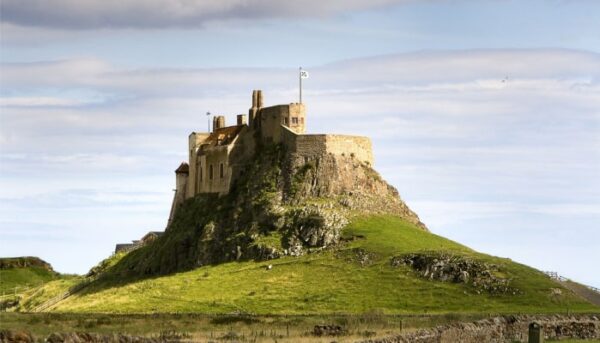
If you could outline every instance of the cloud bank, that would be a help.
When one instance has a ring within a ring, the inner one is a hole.
[[[33,26],[74,29],[119,28],[151,28],[184,27],[194,28],[201,27],[208,21],[227,19],[247,19],[309,17],[325,16],[341,12],[373,8],[405,2],[409,0],[340,0],[320,1],[316,0],[294,1],[264,0],[221,0],[217,1],[203,0],[88,0],[84,1],[74,0],[2,0],[0,7],[5,22],[25,26]]]

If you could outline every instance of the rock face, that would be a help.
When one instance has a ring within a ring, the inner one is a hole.
[[[359,343],[453,343],[457,342],[466,343],[479,343],[483,342],[496,343],[528,342],[528,325],[533,321],[541,324],[545,338],[556,340],[569,338],[580,339],[589,339],[600,338],[600,320],[594,315],[580,315],[578,316],[509,316],[492,318],[469,323],[458,323],[440,326],[428,329],[422,329],[417,331],[384,338],[366,340]]]
[[[420,221],[418,217],[401,199],[397,190],[382,179],[380,175],[369,165],[350,156],[328,154],[316,156],[309,159],[305,157],[299,158],[292,154],[285,163],[288,167],[287,180],[289,191],[285,200],[291,203],[298,203],[311,198],[337,198],[339,203],[348,209],[365,214],[395,214],[427,231],[426,226]]]
[[[40,267],[52,272],[54,272],[52,266],[48,263],[37,257],[16,257],[14,258],[0,258],[0,269],[24,268],[33,267]]]
[[[520,291],[510,285],[510,279],[503,278],[495,275],[499,268],[495,265],[466,258],[462,256],[436,252],[426,252],[428,253],[408,254],[391,258],[391,265],[397,267],[401,265],[405,265],[409,266],[413,269],[422,277],[432,280],[442,281],[467,284],[475,288],[477,293],[484,291],[494,294],[518,294]]]
[[[398,216],[426,230],[425,226],[400,198],[396,189],[389,185],[368,165],[351,156],[324,154],[301,158],[285,150],[285,146],[270,144],[259,147],[255,154],[254,162],[233,184],[228,194],[199,194],[181,204],[165,234],[152,243],[128,254],[115,266],[114,271],[122,276],[162,274],[195,268],[199,266],[237,260],[265,260],[287,255],[297,256],[339,244],[342,230],[354,216],[370,214],[390,214]]]

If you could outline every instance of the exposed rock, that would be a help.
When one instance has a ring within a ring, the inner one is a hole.
[[[51,265],[45,261],[37,257],[33,257],[27,256],[28,257],[0,258],[0,269],[22,268],[35,267],[40,267],[52,272],[54,271]]]
[[[179,205],[168,228],[163,235],[153,242],[123,257],[107,275],[116,273],[119,277],[164,274],[195,268],[199,266],[239,260],[269,260],[285,255],[298,256],[332,247],[340,243],[341,231],[353,216],[373,214],[393,214],[426,229],[419,219],[400,198],[397,191],[389,185],[368,165],[352,157],[327,154],[305,159],[296,159],[294,154],[288,154],[282,145],[265,144],[256,152],[254,161],[235,182],[227,194],[221,195],[209,193],[196,195]]]
[[[321,198],[338,199],[337,204],[350,210],[357,211],[361,213],[380,214],[384,213],[397,215],[427,231],[427,229],[417,216],[401,199],[397,190],[382,179],[380,175],[369,165],[361,162],[349,156],[344,156],[329,154],[316,156],[310,159],[302,156],[296,156],[292,154],[287,161],[287,187],[289,191],[284,194],[284,201],[292,203],[301,203],[308,198]]]
[[[285,226],[289,233],[291,240],[290,246],[295,245],[297,249],[297,244],[296,237],[304,245],[311,247],[325,247],[335,244],[339,242],[341,230],[348,222],[345,216],[339,211],[332,208],[328,209],[315,205],[310,205],[305,207],[291,210],[287,215],[288,221]]]
[[[0,330],[0,343],[30,343],[35,342],[34,337],[28,332],[20,330]]]
[[[393,257],[390,264],[395,267],[402,265],[406,265],[417,271],[420,276],[433,280],[467,284],[472,286],[479,290],[488,292],[494,294],[516,294],[521,292],[510,285],[510,279],[503,278],[495,275],[499,268],[495,265],[467,258],[463,256],[436,252],[430,252],[426,253],[417,253]]]

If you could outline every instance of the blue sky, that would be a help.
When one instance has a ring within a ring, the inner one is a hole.
[[[599,287],[600,279],[596,264],[600,256],[600,8],[598,1],[521,1],[499,0],[469,1],[357,1],[300,1],[296,2],[223,0],[218,2],[150,0],[90,1],[3,0],[0,48],[0,255],[39,255],[61,271],[83,273],[113,250],[115,243],[136,239],[149,230],[163,230],[167,217],[174,184],[173,171],[186,156],[187,133],[206,129],[205,111],[232,115],[248,111],[251,89],[263,88],[266,104],[286,103],[297,100],[297,69],[301,64],[312,74],[305,84],[309,131],[363,134],[372,137],[377,168],[433,231],[484,252],[500,255]]]

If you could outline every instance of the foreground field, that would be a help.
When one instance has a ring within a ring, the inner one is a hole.
[[[266,262],[235,262],[198,268],[191,271],[147,279],[127,280],[116,278],[97,281],[47,309],[54,312],[87,313],[201,313],[209,314],[244,313],[269,315],[276,314],[356,314],[373,312],[389,314],[500,313],[544,313],[595,312],[598,308],[560,286],[542,273],[526,266],[504,259],[478,253],[457,243],[419,229],[395,217],[384,216],[364,218],[353,222],[343,233],[350,240],[341,247],[299,257],[287,257]],[[511,279],[511,285],[521,291],[517,294],[494,294],[479,291],[468,285],[448,282],[434,281],[419,276],[408,266],[392,267],[389,259],[395,255],[424,251],[441,251],[497,265],[504,276]],[[55,294],[72,286],[72,282],[52,281],[35,294],[31,294],[22,301],[21,311],[29,311]]]
[[[554,332],[569,332],[576,337],[592,337],[593,333],[587,329],[591,325],[598,326],[597,317],[588,315],[570,316],[514,316],[487,318],[483,314],[457,315],[383,315],[379,313],[370,313],[359,315],[269,316],[183,314],[122,315],[110,314],[69,314],[47,313],[40,314],[0,313],[0,338],[8,329],[13,333],[29,333],[38,341],[51,337],[73,337],[88,337],[83,340],[90,340],[90,335],[104,335],[103,343],[109,337],[114,341],[144,341],[138,338],[152,339],[156,342],[264,342],[361,342],[370,341],[379,342],[401,335],[405,338],[428,337],[433,334],[439,334],[438,338],[443,342],[453,343],[470,337],[469,342],[484,342],[493,337],[497,341],[499,331],[504,333],[504,338],[514,343],[527,341],[527,325],[532,321],[540,321],[546,325],[550,337],[563,338],[560,342],[597,342],[599,340],[565,339],[569,336],[557,336]],[[467,335],[458,340],[453,328],[458,328]],[[335,331],[322,331],[323,326]],[[574,332],[568,328],[580,328]],[[579,321],[579,325],[568,324]]]
[[[22,330],[27,331],[38,337],[45,337],[54,332],[87,332],[104,334],[121,333],[135,336],[154,337],[178,337],[189,341],[203,342],[220,339],[227,341],[237,337],[240,341],[271,342],[331,342],[332,338],[318,338],[313,335],[314,326],[324,324],[339,325],[349,330],[336,342],[350,342],[371,337],[390,335],[409,330],[434,326],[459,321],[469,321],[482,318],[480,314],[470,315],[393,316],[386,316],[376,313],[351,316],[231,316],[224,315],[215,316],[192,314],[170,315],[166,314],[144,315],[61,314],[53,313],[36,314],[0,313],[0,329]]]

